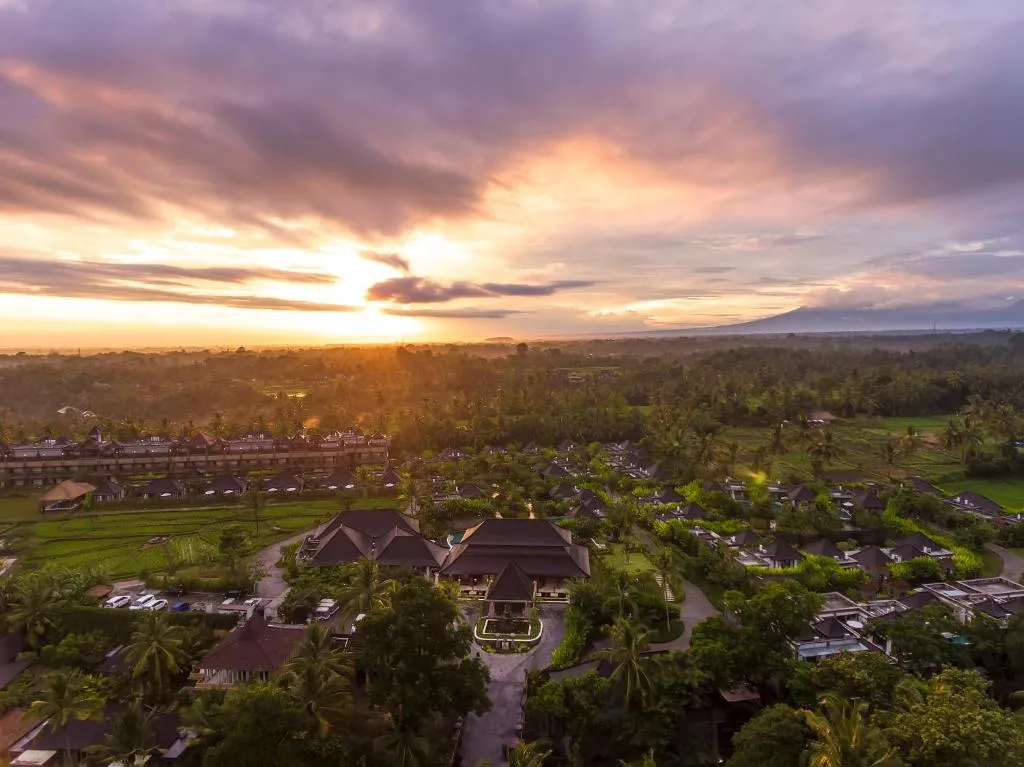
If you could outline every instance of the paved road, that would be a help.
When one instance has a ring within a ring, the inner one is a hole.
[[[700,588],[688,581],[683,580],[685,599],[681,606],[680,617],[684,623],[684,633],[676,639],[669,642],[651,645],[651,649],[660,650],[685,650],[689,648],[694,626],[706,619],[719,614],[717,609],[713,606]],[[652,554],[657,549],[657,545],[646,531],[638,527],[634,527],[634,534]]]
[[[1000,557],[1003,562],[1002,576],[1018,582],[1024,574],[1024,558],[1012,551],[992,543],[987,543],[986,548]]]
[[[544,632],[536,647],[528,654],[496,654],[480,651],[479,656],[489,667],[491,675],[489,690],[492,708],[482,716],[470,715],[465,722],[461,750],[461,762],[464,767],[473,767],[481,760],[490,760],[495,766],[503,764],[502,747],[506,742],[514,742],[518,736],[517,727],[521,720],[523,695],[527,670],[548,667],[552,654],[564,636],[564,619],[565,605],[541,605],[539,614],[544,624]]]
[[[271,599],[281,596],[286,593],[289,588],[283,577],[283,572],[278,566],[282,548],[302,541],[312,531],[306,531],[274,544],[262,550],[255,556],[255,560],[266,573],[257,585],[256,596]]]

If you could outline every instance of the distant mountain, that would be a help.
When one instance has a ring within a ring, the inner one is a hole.
[[[830,333],[945,330],[956,331],[992,329],[1024,329],[1024,300],[998,308],[980,309],[963,304],[949,303],[890,309],[870,309],[815,307],[802,307],[786,313],[747,322],[713,327],[652,331],[657,335],[717,335]]]

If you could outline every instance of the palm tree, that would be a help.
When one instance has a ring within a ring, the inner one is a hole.
[[[919,430],[913,424],[908,424],[905,431],[898,441],[900,451],[905,457],[910,458],[914,456],[921,448],[924,444],[924,439]]]
[[[355,471],[355,477],[357,486],[362,489],[364,498],[368,497],[372,489],[376,486],[377,482],[376,475],[372,468],[366,465],[359,465]]]
[[[125,767],[135,767],[143,765],[148,757],[159,750],[156,744],[153,722],[154,713],[146,710],[137,698],[125,709],[113,719],[111,728],[105,738],[105,744],[88,748],[89,754],[101,760],[103,764],[119,764]]]
[[[353,674],[353,665],[348,654],[332,646],[332,633],[325,624],[313,623],[307,627],[306,634],[295,654],[284,666],[284,677],[291,693],[305,709],[311,718],[316,732],[321,737],[326,737],[333,725],[342,721],[351,708],[351,690],[350,681]]]
[[[827,693],[819,699],[818,711],[803,711],[804,718],[814,737],[804,754],[805,767],[897,767],[902,763],[895,755],[895,750],[889,747],[880,731],[867,723],[863,717],[868,705],[864,702],[852,702],[834,693]]]
[[[636,576],[624,570],[615,570],[609,577],[608,589],[609,595],[605,602],[605,608],[612,608],[618,617],[627,617],[633,615],[637,612],[638,580]]]
[[[650,697],[653,686],[652,678],[648,672],[649,660],[644,654],[649,645],[650,631],[643,626],[623,617],[618,617],[609,629],[612,644],[610,647],[597,653],[597,657],[605,658],[611,661],[614,666],[610,679],[622,692],[625,705],[631,707],[644,704]]]
[[[964,441],[964,423],[962,419],[956,418],[950,418],[940,435],[939,439],[940,445],[944,450],[950,452],[962,446]]]
[[[783,455],[789,451],[784,430],[784,425],[780,423],[772,428],[766,444],[767,452],[775,456]]]
[[[508,767],[543,767],[545,761],[552,753],[551,749],[538,742],[520,742],[508,752]]]
[[[100,719],[102,715],[103,701],[87,687],[84,675],[77,669],[55,671],[47,676],[42,691],[42,697],[32,702],[29,710],[37,717],[48,721],[51,731],[64,730],[65,744],[65,764],[73,764],[68,729],[67,725],[73,720]]]
[[[10,628],[24,632],[29,647],[37,650],[48,633],[56,629],[65,600],[64,595],[57,593],[52,573],[38,572],[21,577],[13,588],[13,604],[6,617]]]
[[[425,767],[430,761],[430,744],[427,738],[410,729],[401,729],[393,728],[373,740],[373,750],[382,755],[387,755],[388,763],[398,767]]]
[[[672,550],[666,547],[662,547],[657,550],[651,558],[655,573],[659,578],[665,605],[666,631],[671,629],[671,608],[668,596],[670,590],[677,598],[683,589],[682,580],[679,576],[679,563]]]
[[[842,450],[836,442],[834,434],[828,427],[820,429],[808,448],[808,453],[811,458],[816,474],[820,474],[822,468],[833,462],[842,454]]]
[[[256,483],[253,483],[247,494],[247,499],[250,510],[251,510],[255,528],[255,535],[259,536],[260,513],[265,506],[266,500],[264,493],[261,492]]]
[[[639,760],[635,760],[628,763],[624,761],[620,760],[621,767],[657,767],[653,749],[649,749]]]
[[[392,579],[382,577],[380,567],[376,560],[365,558],[359,560],[355,566],[355,577],[339,596],[344,605],[343,616],[346,621],[350,621],[360,614],[369,614],[384,603],[388,587]]]
[[[717,458],[720,464],[730,476],[734,473],[735,467],[739,460],[742,449],[741,444],[735,440],[731,440],[718,444]]]
[[[891,437],[880,446],[880,456],[887,469],[887,477],[891,480],[893,467],[899,462],[900,454],[900,443],[896,438]]]
[[[183,627],[170,624],[166,614],[154,611],[145,611],[141,616],[125,652],[125,658],[132,668],[132,677],[137,680],[141,680],[145,687],[157,698],[163,692],[168,681],[180,672],[185,659],[183,644],[185,631]]]

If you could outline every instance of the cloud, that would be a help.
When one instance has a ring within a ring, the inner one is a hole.
[[[478,309],[472,308],[434,309],[389,307],[382,310],[384,314],[396,316],[438,319],[502,319],[510,316],[524,314],[522,311],[510,309]]]
[[[586,287],[593,285],[591,281],[571,280],[556,281],[537,285],[513,283],[473,283],[465,281],[458,281],[445,285],[426,278],[410,276],[390,279],[371,285],[365,297],[370,300],[409,304],[442,303],[463,298],[496,297],[525,297],[548,296],[562,290]]]
[[[692,268],[692,271],[697,274],[713,275],[718,274],[723,274],[731,271],[735,271],[737,267],[724,265],[722,266],[700,266]]]
[[[215,267],[190,268],[159,264],[119,264],[104,262],[43,260],[20,256],[0,256],[0,293],[16,293],[20,295],[82,298],[118,301],[152,301],[224,306],[234,308],[326,312],[360,311],[362,307],[328,304],[264,296],[205,292],[186,289],[197,282],[243,285],[256,281],[269,280],[303,285],[330,284],[336,282],[332,275],[266,269]]]
[[[365,260],[382,264],[404,273],[410,272],[410,263],[406,258],[399,254],[394,252],[390,252],[369,250],[363,250],[359,252],[359,256]]]

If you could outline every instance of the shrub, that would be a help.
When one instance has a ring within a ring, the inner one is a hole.
[[[560,668],[573,665],[579,662],[590,640],[590,636],[593,630],[593,625],[587,616],[576,606],[570,605],[565,618],[565,633],[562,641],[553,653],[551,663],[553,667]]]
[[[63,611],[61,619],[63,630],[71,634],[83,634],[100,633],[110,644],[120,644],[128,642],[135,629],[138,613],[126,610],[119,610],[96,607],[70,606]],[[212,630],[230,630],[237,625],[238,619],[236,615],[212,613],[188,612],[190,613],[166,613],[170,624],[188,627],[207,627]]]

